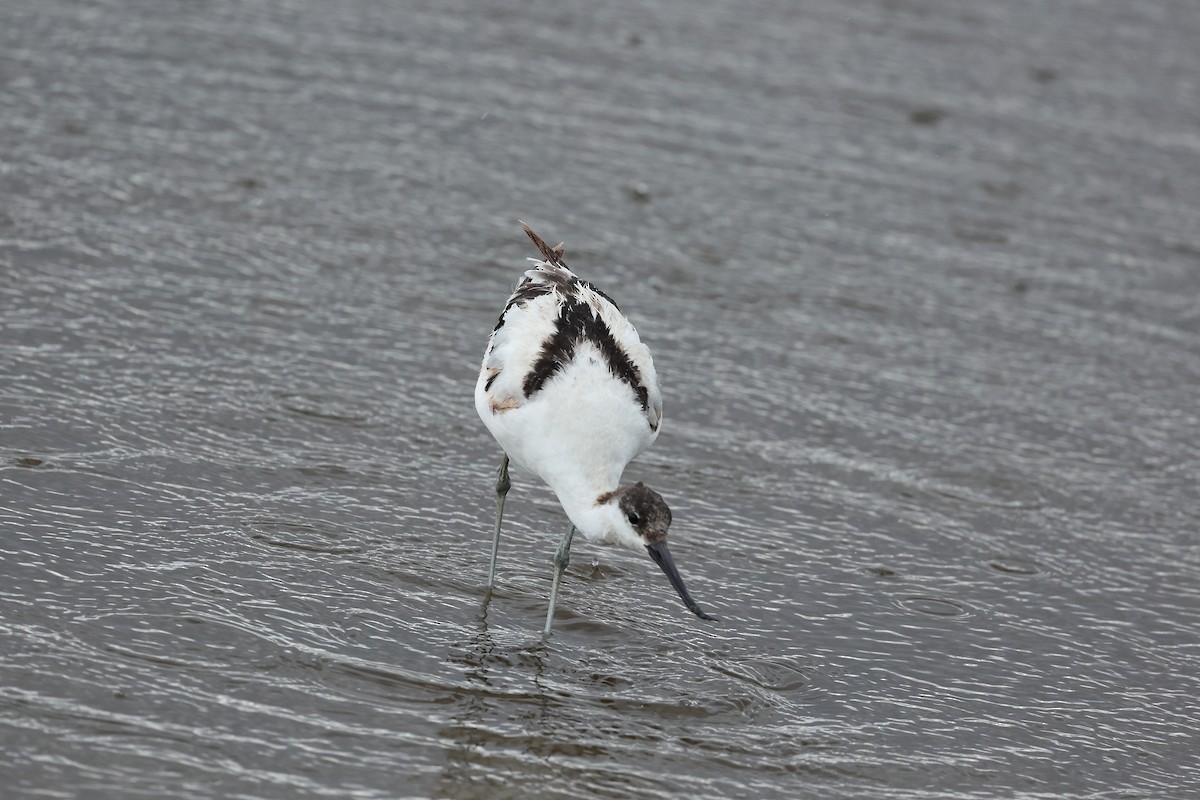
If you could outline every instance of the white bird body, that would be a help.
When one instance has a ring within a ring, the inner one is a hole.
[[[555,493],[571,521],[589,541],[643,548],[640,538],[622,542],[620,527],[610,524],[611,513],[597,505],[597,498],[616,490],[626,465],[657,439],[662,410],[661,394],[651,355],[634,328],[612,302],[563,266],[532,258],[535,267],[525,273],[489,342],[475,389],[475,406],[485,425],[515,464],[538,475]],[[588,337],[574,342],[569,355],[534,392],[526,396],[526,380],[545,356],[546,346],[558,333],[565,306],[573,305],[592,317],[586,324],[609,330],[613,342],[628,359],[646,393],[647,406],[643,409],[634,386],[614,373],[604,347]],[[522,288],[529,297],[521,302]]]
[[[568,561],[571,536],[577,528],[588,540],[647,552],[665,573],[689,610],[704,619],[710,619],[691,598],[674,564],[666,540],[672,514],[661,496],[640,482],[626,487],[618,486],[626,465],[657,439],[662,415],[662,399],[651,355],[633,327],[608,296],[570,271],[562,259],[562,245],[551,249],[525,225],[545,260],[535,259],[511,295],[489,339],[475,389],[476,412],[506,453],[496,480],[497,510],[488,583],[488,598],[494,583],[505,496],[510,486],[507,469],[509,460],[539,476],[555,493],[572,523],[555,554],[555,573],[544,635],[549,635],[559,584]]]

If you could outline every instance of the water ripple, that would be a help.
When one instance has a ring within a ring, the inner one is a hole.
[[[395,8],[381,3],[163,4],[46,1],[0,8],[0,197],[0,769],[6,797],[361,798],[1186,797],[1200,792],[1193,740],[1200,692],[1197,413],[1196,171],[1178,168],[1195,150],[1196,16],[1171,3],[995,4],[948,11],[924,3],[670,6],[662,3],[545,11],[509,3]],[[576,544],[550,641],[538,641],[563,514],[545,486],[514,470],[495,595],[483,609],[497,449],[473,415],[471,393],[482,344],[529,249],[512,223],[518,215],[566,241],[573,265],[616,297],[653,349],[667,404],[662,437],[626,474],[658,488],[673,507],[672,551],[692,591],[721,621],[696,621],[645,556]]]

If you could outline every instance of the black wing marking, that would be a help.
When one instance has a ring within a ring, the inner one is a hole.
[[[602,354],[612,374],[630,386],[644,411],[648,409],[648,391],[642,382],[640,371],[614,337],[609,327],[587,302],[567,298],[563,303],[556,319],[554,332],[545,342],[538,357],[524,380],[523,390],[527,399],[539,391],[547,381],[570,362],[579,343],[583,341],[591,341]]]

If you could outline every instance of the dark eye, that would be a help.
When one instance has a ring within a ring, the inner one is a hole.
[[[639,515],[635,512],[630,512],[627,517],[629,522],[634,525],[637,525],[640,521]]]

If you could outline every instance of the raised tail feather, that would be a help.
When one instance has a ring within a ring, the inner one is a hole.
[[[566,265],[562,258],[565,251],[565,247],[564,243],[560,243],[554,248],[549,247],[531,228],[525,221],[518,220],[525,232],[538,248],[548,262],[552,264],[566,268]]]

